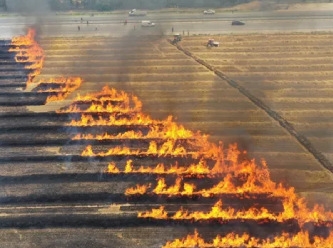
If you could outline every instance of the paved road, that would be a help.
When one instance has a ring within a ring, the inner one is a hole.
[[[47,16],[32,17],[14,16],[4,16],[0,17],[0,37],[9,39],[14,35],[24,34],[26,26],[37,24],[41,29],[43,35],[49,36],[88,35],[107,35],[119,37],[133,33],[138,35],[157,34],[171,34],[172,26],[175,32],[194,34],[218,34],[237,33],[278,32],[286,31],[288,32],[299,31],[329,31],[333,30],[333,20],[332,16],[333,12],[327,11],[309,12],[281,11],[279,12],[262,12],[224,13],[212,15],[205,15],[196,13],[192,14],[187,13],[183,14],[171,13],[150,13],[145,17],[128,17],[126,13],[114,15],[97,15],[93,16],[87,15],[56,15],[54,12]],[[156,27],[152,28],[141,28],[140,23],[144,19],[148,19],[156,22]],[[231,26],[231,20],[239,20],[243,21],[247,24],[243,26]],[[127,18],[128,24],[124,26],[123,22]],[[80,31],[77,30],[80,25]],[[80,21],[82,16],[83,22]],[[86,21],[89,22],[88,26]]]

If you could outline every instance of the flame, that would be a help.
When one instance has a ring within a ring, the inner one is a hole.
[[[124,139],[197,139],[198,137],[190,131],[185,129],[182,125],[178,125],[173,122],[166,121],[167,125],[155,125],[151,126],[147,134],[145,135],[140,131],[135,131],[131,130],[124,133],[120,133],[116,135],[112,135],[107,133],[94,135],[90,134],[78,134],[71,139],[76,140],[82,140],[86,139],[97,140],[101,140]],[[93,112],[88,107],[87,112]],[[117,112],[122,112],[120,111],[114,111]],[[169,120],[172,116],[168,118]]]
[[[173,140],[169,140],[165,142],[159,147],[159,149],[157,144],[155,141],[151,141],[148,149],[147,154],[152,154],[160,156],[172,155],[175,156],[184,156],[188,154],[185,148],[180,145],[175,145],[175,141]]]
[[[36,34],[36,31],[33,29],[29,28],[27,34],[28,35],[22,36],[13,37],[11,42],[12,44],[17,46],[21,46],[25,45],[26,46],[30,46],[34,44],[34,38]]]
[[[216,219],[220,220],[243,219],[241,220],[247,219],[256,220],[267,219],[280,222],[283,222],[290,219],[294,219],[298,221],[299,225],[302,226],[308,222],[317,222],[333,221],[333,213],[329,211],[325,211],[322,206],[316,205],[312,210],[308,209],[304,203],[304,200],[300,199],[296,204],[286,204],[284,201],[283,204],[284,210],[280,213],[271,213],[267,209],[263,207],[259,209],[254,207],[252,207],[247,210],[240,210],[238,211],[230,207],[226,209],[222,209],[222,202],[220,199],[208,212],[198,211],[190,212],[182,208],[176,212],[173,216],[168,217],[169,219],[178,220],[195,220],[193,221]],[[157,216],[155,211],[154,210],[141,213],[139,211],[138,217],[145,216],[145,218],[150,218],[163,219],[163,216]],[[154,215],[151,214],[154,212]]]
[[[120,133],[116,135],[111,135],[107,133],[101,134],[102,135],[83,134],[77,134],[71,139],[76,140],[98,140],[117,139],[139,139],[143,137],[144,137],[141,131],[135,131],[131,130],[124,133]]]
[[[278,218],[281,220],[293,218],[297,219],[297,220],[301,226],[308,222],[316,222],[314,223],[333,221],[333,212],[329,211],[326,211],[324,207],[321,205],[317,204],[316,203],[312,209],[309,209],[306,205],[305,199],[303,198],[298,198],[295,193],[294,197],[287,198],[283,201],[283,205],[284,211],[279,214]]]
[[[179,125],[172,121],[173,117],[169,116],[163,123],[163,124],[162,128],[158,126],[154,126],[150,128],[150,130],[147,135],[147,138],[152,138],[171,139],[189,139],[198,138],[199,134],[195,134],[191,131],[186,129],[181,125]]]
[[[26,63],[25,68],[31,70],[28,75],[27,85],[31,83],[36,76],[40,74],[42,69],[45,57],[43,49],[40,46],[35,40],[36,32],[35,30],[30,28],[28,31],[27,35],[23,36],[14,37],[11,42],[12,47],[8,50],[11,52],[16,52],[15,58],[16,62],[22,63]],[[79,87],[82,83],[82,79],[78,77],[74,77],[66,78],[61,77],[59,78],[53,78],[39,81],[39,85],[49,83],[58,84],[55,90],[52,88],[44,90],[38,90],[38,92],[47,92],[54,93],[56,94],[51,94],[47,97],[46,102],[56,101],[65,99],[68,95]]]
[[[179,145],[174,145],[174,142],[171,140],[164,142],[159,148],[155,141],[150,142],[148,150],[145,151],[137,149],[136,150],[125,147],[118,146],[114,148],[112,148],[105,152],[99,152],[97,153],[93,152],[91,144],[90,146],[89,144],[81,154],[81,156],[100,156],[121,155],[150,155],[165,156],[169,155],[176,156],[184,156],[188,154],[191,154],[186,152],[185,148]]]
[[[210,245],[208,244],[206,244],[204,240],[200,236],[196,229],[193,235],[190,234],[186,236],[186,238],[181,239],[183,240],[176,239],[175,241],[171,242],[167,242],[167,244],[162,248],[167,248],[186,247],[206,247]]]
[[[145,173],[168,174],[181,174],[198,175],[196,176],[205,175],[208,177],[214,177],[224,174],[223,179],[217,184],[210,188],[197,191],[192,191],[192,195],[199,195],[205,197],[209,197],[213,195],[226,194],[240,194],[251,193],[253,192],[257,194],[268,194],[272,197],[288,197],[294,200],[296,196],[293,187],[287,188],[281,184],[277,184],[272,181],[265,161],[262,161],[261,165],[256,165],[255,160],[236,163],[234,159],[230,154],[234,149],[234,145],[230,145],[230,150],[227,154],[228,158],[224,160],[225,164],[222,168],[218,160],[211,170],[207,165],[205,160],[201,159],[198,164],[193,164],[187,167],[175,165],[167,169],[163,164],[159,164],[154,168],[144,167],[142,166],[138,169],[125,172],[123,173]],[[177,192],[173,192],[174,195],[181,195],[185,193],[182,190]]]
[[[192,195],[196,187],[194,184],[184,183],[182,188],[182,183],[181,178],[177,178],[175,183],[173,186],[167,187],[166,183],[164,178],[160,178],[162,179],[158,179],[157,185],[155,189],[152,191],[156,194],[178,195]]]
[[[180,185],[182,182],[182,178],[178,177],[174,185],[169,187],[173,189],[178,189],[178,191],[172,190],[170,191],[168,190],[163,178],[158,179],[156,188],[152,192],[159,194],[168,194],[169,196],[176,195],[182,195],[186,194],[191,195],[199,195],[203,197],[211,197],[212,195],[229,194],[242,194],[254,192],[257,194],[271,194],[271,196],[280,197],[285,197],[294,193],[294,188],[286,189],[280,185],[274,189],[272,188],[259,187],[253,183],[251,188],[247,182],[241,185],[236,185],[233,180],[234,178],[231,174],[227,174],[219,183],[211,188],[207,189],[203,189],[198,191],[194,191],[195,185],[192,186],[193,190],[189,191],[185,193],[180,189]],[[140,170],[140,173],[146,173],[150,170],[145,170],[145,168],[140,168],[137,170],[132,170],[123,172],[126,173],[136,173]],[[167,174],[163,167],[159,167],[160,171],[156,174]],[[120,173],[119,168],[117,172],[112,171],[108,173]],[[164,186],[162,191],[157,189],[160,188],[162,184]],[[170,172],[175,173],[172,167]],[[179,171],[183,173],[187,171]],[[258,188],[258,192],[254,190]],[[163,168],[162,173],[161,173],[161,168]],[[185,182],[184,185],[188,185]]]
[[[323,206],[315,205],[311,210],[307,207],[304,199],[296,196],[294,188],[286,188],[281,184],[277,184],[271,180],[265,161],[259,167],[254,160],[248,161],[240,161],[241,153],[235,144],[224,150],[222,142],[217,145],[208,142],[208,137],[188,130],[172,121],[172,115],[165,120],[157,121],[142,113],[142,104],[136,96],[129,95],[125,92],[105,87],[99,92],[77,97],[72,105],[57,112],[61,113],[82,113],[81,119],[70,122],[69,126],[105,126],[142,125],[149,126],[149,131],[145,133],[133,130],[113,135],[107,133],[94,135],[90,134],[78,134],[72,139],[161,139],[165,141],[161,144],[154,140],[149,143],[149,147],[144,150],[135,149],[120,146],[114,147],[105,152],[94,152],[91,144],[82,152],[82,156],[138,155],[175,156],[185,156],[189,155],[200,160],[197,164],[186,166],[173,165],[168,167],[161,163],[152,168],[142,166],[135,170],[131,160],[127,161],[124,171],[120,171],[114,163],[109,163],[107,173],[135,173],[178,174],[206,175],[209,177],[224,174],[224,178],[211,188],[197,190],[197,185],[184,182],[182,177],[178,177],[173,185],[167,185],[165,178],[158,177],[155,188],[151,188],[151,184],[137,185],[124,191],[126,195],[140,194],[173,195],[199,195],[207,198],[212,195],[225,194],[263,193],[282,198],[283,211],[279,213],[272,213],[268,209],[252,207],[246,210],[237,210],[233,208],[224,208],[221,200],[215,203],[208,212],[198,211],[191,212],[182,208],[174,213],[168,213],[164,206],[144,212],[138,212],[138,218],[147,218],[197,221],[215,219],[220,220],[243,219],[249,219],[253,220],[266,219],[282,222],[291,219],[296,219],[302,228],[305,223],[312,222],[319,223],[327,221],[333,221],[333,213],[325,210]],[[294,235],[284,233],[273,238],[261,240],[245,233],[241,235],[233,233],[222,236],[218,236],[210,243],[206,243],[196,230],[193,235],[189,235],[184,239],[166,243],[165,247],[191,247],[195,246],[206,247],[240,246],[259,247],[288,247],[292,246],[313,247],[328,247],[333,245],[333,235],[332,231],[326,238],[316,236],[311,238],[308,232],[302,231]],[[10,50],[15,53],[15,62],[26,63],[25,68],[31,70],[28,76],[27,84],[31,83],[34,78],[41,73],[45,57],[43,50],[35,40],[36,31],[30,28],[26,36],[13,37]],[[47,102],[63,99],[78,88],[82,83],[82,78],[55,78],[38,82],[40,85],[50,83],[55,84],[47,89],[37,91],[50,93]],[[215,164],[211,169],[206,163],[206,158],[215,160]],[[186,145],[176,143],[176,139],[187,139]],[[119,117],[116,113],[123,113],[129,117]],[[96,118],[92,113],[98,113]],[[242,182],[236,181],[241,178]]]
[[[129,136],[120,134],[116,135],[111,135],[106,133],[94,135],[78,134],[73,139],[95,139],[99,140],[106,139],[133,138],[160,139],[188,139],[201,136],[175,123],[172,116],[168,116],[167,120],[159,121],[154,121],[149,116],[145,115],[141,112],[142,104],[140,100],[134,95],[129,96],[129,95],[122,91],[118,91],[112,88],[105,86],[101,92],[88,94],[84,96],[78,95],[74,102],[69,107],[59,110],[58,113],[83,113],[80,120],[74,120],[67,125],[74,126],[88,126],[111,125],[148,125],[150,129],[148,133],[144,135],[140,132],[133,134],[133,136]],[[116,118],[116,113],[125,113],[132,114],[127,118]],[[88,113],[103,113],[103,116],[99,115],[97,119]],[[82,102],[88,103],[88,106],[83,107]]]
[[[141,195],[145,193],[149,187],[149,184],[148,186],[146,185],[137,185],[136,187],[132,188],[130,188],[126,189],[125,194],[126,195],[134,195],[139,194]]]
[[[200,235],[196,229],[193,234],[188,234],[185,238],[181,239],[177,239],[171,242],[167,242],[163,248],[174,248],[197,247],[268,247],[266,248],[282,247],[332,247],[333,239],[333,233],[330,233],[327,238],[316,236],[315,235],[311,241],[309,233],[305,231],[301,231],[293,235],[287,233],[283,233],[270,239],[266,239],[260,240],[259,238],[253,237],[246,233],[244,233],[241,235],[233,233],[229,233],[224,236],[219,235],[210,243],[206,243],[204,239],[200,237]]]
[[[44,79],[39,81],[39,86],[38,84],[37,88],[42,84],[49,84],[53,86],[55,86],[55,88],[51,87],[48,89],[42,90],[38,90],[38,92],[44,92],[55,93],[47,97],[46,102],[57,101],[65,99],[67,96],[81,86],[83,80],[79,77],[71,77],[67,78],[63,77],[57,77],[59,78]]]
[[[136,125],[147,125],[156,124],[159,122],[153,120],[148,116],[140,113],[136,113],[129,118],[120,118],[118,119],[115,114],[112,114],[105,117],[106,116],[99,116],[95,118],[91,115],[87,114],[83,114],[81,115],[81,119],[77,120],[73,120],[67,125],[70,126],[115,126]]]
[[[123,113],[140,112],[142,108],[142,104],[138,97],[133,95],[129,96],[128,94],[123,91],[118,91],[115,89],[104,86],[101,92],[93,93],[88,94],[84,96],[78,95],[72,104],[68,107],[57,111],[59,113],[113,113],[118,112]],[[81,102],[91,103],[86,108],[82,109]]]
[[[113,174],[120,173],[120,170],[116,167],[115,163],[112,162],[108,164],[108,169],[106,170],[110,172],[111,173],[115,173]]]
[[[43,49],[39,45],[35,40],[36,31],[33,29],[28,29],[27,35],[23,36],[14,37],[11,42],[12,48],[9,49],[10,52],[16,52],[15,58],[16,62],[23,63],[30,63],[24,67],[27,69],[32,69],[33,71],[28,74],[27,84],[31,83],[34,78],[35,77],[40,74],[44,61],[45,57]]]
[[[104,87],[102,91],[84,96],[78,96],[73,104],[58,112],[81,113],[81,118],[72,121],[67,125],[74,126],[146,126],[144,130],[135,130],[119,132],[115,134],[104,133],[100,134],[76,134],[73,139],[105,140],[120,139],[151,139],[147,148],[135,149],[124,146],[118,146],[105,151],[99,151],[90,145],[82,152],[82,156],[89,156],[136,155],[145,156],[154,155],[160,157],[168,156],[177,157],[188,156],[198,160],[197,164],[179,166],[178,163],[168,166],[161,163],[151,167],[133,167],[133,160],[127,160],[125,167],[122,171],[113,162],[108,165],[107,172],[112,174],[125,173],[153,173],[159,175],[155,187],[150,184],[136,185],[126,190],[125,196],[151,194],[169,196],[177,195],[184,196],[196,195],[206,197],[223,194],[234,194],[238,195],[251,194],[263,194],[281,199],[283,210],[279,212],[272,212],[265,208],[252,207],[245,209],[224,208],[221,200],[217,201],[209,211],[194,211],[184,210],[182,206],[178,211],[170,213],[165,210],[165,206],[138,213],[138,218],[153,218],[158,219],[199,221],[213,219],[218,221],[233,220],[268,220],[283,222],[292,219],[297,221],[302,228],[306,222],[322,223],[333,220],[333,213],[325,210],[322,206],[316,205],[311,210],[307,207],[304,199],[297,196],[294,189],[285,187],[272,181],[265,160],[258,164],[255,160],[244,159],[246,151],[241,152],[235,143],[225,149],[222,142],[215,144],[208,141],[208,136],[190,131],[175,123],[170,115],[166,120],[154,120],[149,116],[142,113],[142,104],[136,97],[128,95],[124,92]],[[243,243],[252,246],[263,246],[268,247],[276,245],[283,246],[288,242],[297,244],[297,239],[306,239],[306,234],[300,233],[296,238],[285,234],[272,240],[260,240],[246,235],[229,234],[225,237],[217,236],[211,244],[207,243],[195,233],[192,241],[177,241],[180,246],[191,246],[191,244],[203,246],[223,246],[223,244],[238,246]],[[197,176],[203,175],[209,177],[223,176],[221,181],[209,188],[199,188],[195,185],[182,180],[186,175]],[[167,185],[166,179],[160,176],[168,174],[177,174],[183,176],[176,178],[174,184]],[[323,241],[320,237],[309,240],[311,245]],[[207,166],[208,161],[214,161],[214,165]]]
[[[161,206],[157,209],[152,209],[152,211],[148,213],[147,211],[147,213],[141,212],[138,213],[138,217],[141,218],[146,218],[167,219],[168,217],[167,213],[164,208],[164,206]]]
[[[195,163],[188,165],[190,166],[178,166],[177,164],[173,165],[168,168],[162,163],[157,164],[155,167],[151,168],[152,167],[147,167],[141,166],[137,169],[132,168],[130,171],[120,171],[114,163],[114,167],[117,169],[115,170],[110,170],[108,166],[107,173],[111,173],[115,174],[120,173],[131,173],[135,174],[139,173],[152,174],[160,174],[158,175],[167,174],[171,174],[198,175],[204,175],[212,177],[216,176],[218,174],[213,174],[209,168],[206,162],[206,161],[201,159],[198,163],[194,164]],[[130,160],[126,162],[128,162],[132,163],[132,161]]]
[[[310,210],[306,205],[304,198],[299,198],[296,194],[294,188],[286,188],[279,184],[272,182],[265,162],[262,167],[255,167],[254,161],[247,163],[248,166],[238,171],[234,171],[234,175],[228,173],[223,180],[211,188],[195,191],[195,185],[189,185],[181,183],[181,178],[177,178],[175,184],[168,187],[163,178],[159,178],[156,187],[150,191],[155,194],[172,196],[173,195],[199,195],[205,197],[218,194],[225,194],[261,193],[265,193],[270,194],[270,197],[280,197],[283,205],[283,211],[280,213],[270,213],[267,209],[263,208],[259,209],[255,208],[251,208],[248,210],[240,211],[230,208],[226,210],[222,209],[222,202],[220,201],[213,206],[210,212],[197,212],[189,213],[180,209],[171,219],[188,219],[197,221],[201,219],[269,219],[281,222],[291,219],[296,219],[301,227],[308,222],[322,222],[333,221],[333,213],[330,211],[325,211],[324,206],[316,205]],[[233,179],[242,174],[246,174],[247,178],[243,184],[234,184]],[[149,212],[145,212],[145,216],[149,216]],[[144,193],[149,193],[147,189]]]
[[[107,86],[104,86],[101,91],[93,93],[88,94],[84,96],[78,95],[75,100],[74,103],[77,101],[87,101],[104,100],[111,100],[118,101],[129,102],[129,99],[128,94],[123,91],[117,91],[116,89],[112,88],[111,89]]]
[[[236,149],[236,145],[232,143],[227,151],[226,158],[221,158],[217,159],[212,169],[209,167],[205,159],[201,158],[197,164],[191,164],[187,166],[180,166],[176,164],[168,168],[162,163],[158,164],[153,168],[141,166],[139,169],[131,171],[130,173],[145,173],[168,174],[176,174],[207,175],[214,178],[217,175],[231,173],[236,177],[243,175],[247,175],[247,180],[244,184],[244,190],[239,189],[238,193],[246,192],[245,188],[248,188],[248,191],[253,190],[259,193],[265,193],[278,190],[283,192],[280,194],[285,194],[284,188],[281,184],[277,185],[271,181],[270,176],[266,162],[262,161],[260,165],[256,165],[255,160],[238,162],[238,152],[236,152],[237,156],[232,156]],[[156,142],[150,142],[150,151],[156,154],[158,149]],[[218,188],[225,184],[229,183],[230,178],[226,177],[220,184],[215,186]],[[173,146],[174,142],[170,140],[164,146]],[[86,135],[85,138],[94,137],[91,135]],[[196,156],[197,153],[193,152],[192,155]],[[105,138],[101,136],[100,139]],[[109,136],[106,133],[105,136]],[[208,195],[211,192],[207,192]],[[117,136],[121,137],[122,135]]]
[[[103,156],[121,155],[139,155],[141,151],[137,150],[131,150],[130,148],[126,147],[122,147],[118,146],[110,149],[106,152],[96,152],[98,153],[93,152],[91,144],[90,146],[89,144],[81,154],[81,156],[98,156],[105,157]]]
[[[174,144],[172,140],[181,139],[191,139],[195,140],[202,139],[207,139],[208,136],[195,135],[190,131],[185,129],[182,125],[178,125],[170,121],[171,117],[170,115],[166,121],[160,121],[152,120],[149,116],[136,112],[129,117],[124,117],[118,118],[115,112],[108,115],[99,116],[95,117],[88,114],[82,114],[80,120],[73,120],[67,125],[70,126],[128,126],[133,125],[150,126],[150,130],[145,136],[141,132],[132,130],[125,133],[120,133],[116,135],[111,135],[107,133],[94,135],[88,134],[78,134],[72,138],[76,140],[85,139],[103,140],[112,139],[164,139],[169,140],[167,144],[165,143],[160,152],[166,151],[173,148]],[[153,152],[158,148],[152,142],[150,148]],[[181,147],[178,146],[174,149],[178,149],[180,153],[185,151],[180,151]],[[199,157],[201,153],[200,152],[194,157]],[[73,108],[77,109],[79,108],[75,107]]]
[[[254,220],[266,219],[277,220],[277,215],[270,213],[267,209],[263,208],[259,209],[255,208],[251,208],[247,210],[241,210],[237,211],[232,208],[222,209],[222,202],[220,199],[211,209],[209,212],[196,211],[192,212],[187,211],[182,208],[173,215],[169,217],[165,218],[165,215],[159,215],[161,216],[156,215],[156,209],[152,209],[151,211],[143,212],[138,212],[138,217],[145,218],[167,219],[169,218],[175,220],[192,220],[196,221],[200,220],[217,219],[223,220],[238,219],[256,219]]]

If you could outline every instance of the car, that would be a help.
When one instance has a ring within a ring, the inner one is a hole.
[[[211,9],[207,9],[209,10],[205,10],[204,9],[203,14],[215,14],[215,10]]]
[[[245,25],[245,23],[240,21],[239,21],[236,20],[232,21],[231,25]]]
[[[150,21],[146,20],[147,21],[142,21],[141,24],[142,27],[154,27],[155,25],[156,24]]]
[[[133,9],[129,12],[129,16],[145,16],[148,14],[144,11],[138,10],[137,9]]]

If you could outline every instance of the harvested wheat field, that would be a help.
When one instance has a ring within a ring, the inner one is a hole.
[[[333,43],[331,33],[292,33],[288,34],[274,34],[266,35],[262,34],[217,36],[212,38],[220,42],[220,46],[208,50],[204,45],[209,37],[193,37],[184,41],[181,46],[190,51],[196,56],[220,71],[229,78],[236,81],[239,85],[244,87],[254,96],[262,101],[271,109],[275,111],[291,124],[297,132],[305,136],[313,145],[327,160],[327,169],[332,170],[331,166],[333,155],[332,150],[333,138],[331,130],[332,124],[332,101],[333,91],[331,50]]]
[[[0,105],[1,115],[0,137],[1,143],[0,163],[2,188],[0,221],[2,242],[7,247],[135,247],[238,247],[242,245],[267,247],[286,246],[317,246],[328,247],[332,243],[333,203],[330,187],[333,179],[320,152],[326,155],[330,149],[324,150],[326,142],[330,142],[330,136],[319,133],[325,127],[327,131],[331,124],[329,116],[329,65],[330,61],[329,50],[321,48],[330,44],[330,34],[313,34],[229,36],[218,36],[222,46],[208,49],[204,45],[208,37],[188,37],[176,45],[171,45],[166,37],[144,36],[132,36],[120,38],[100,37],[40,37],[36,43],[31,29],[27,36],[19,37],[1,43]],[[292,82],[299,82],[297,89]],[[314,86],[325,85],[323,89]]]

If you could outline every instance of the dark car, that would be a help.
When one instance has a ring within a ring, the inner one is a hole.
[[[231,25],[245,25],[245,23],[240,21],[232,21]]]

